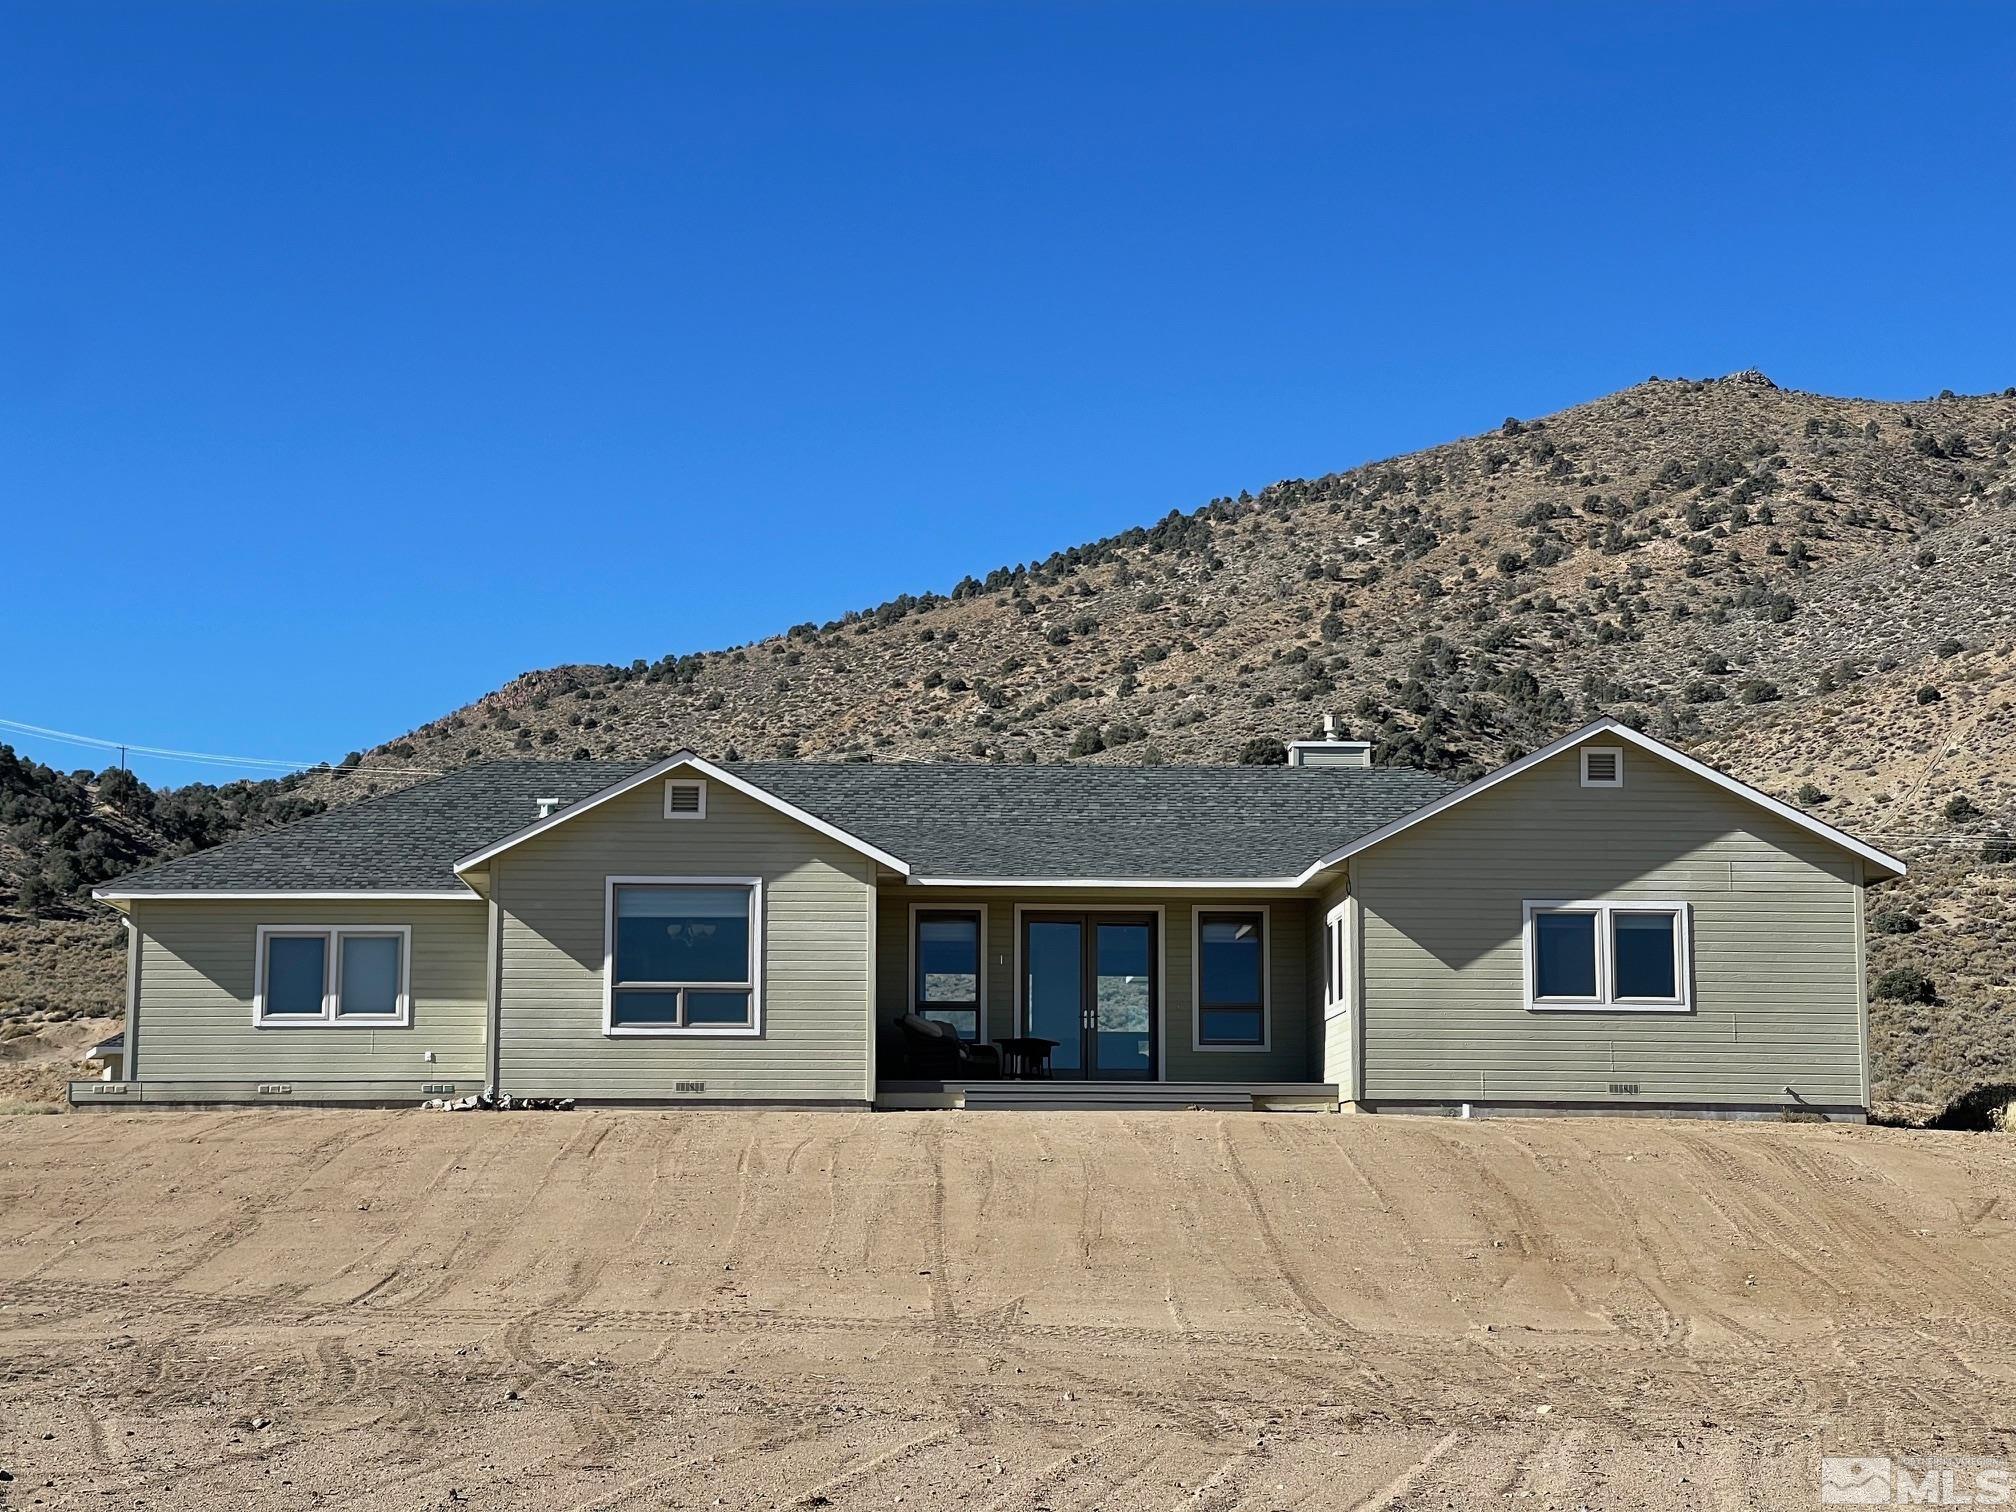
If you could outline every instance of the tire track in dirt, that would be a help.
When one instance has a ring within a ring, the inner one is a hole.
[[[1338,1342],[1363,1342],[1359,1331],[1327,1307],[1297,1270],[1270,1217],[1256,1187],[1231,1138],[1226,1118],[1221,1116],[1215,1120],[1218,1147],[1266,1251],[1285,1286],[1316,1335]]]
[[[764,1312],[701,1307],[663,1310],[582,1308],[556,1305],[535,1309],[540,1319],[583,1332],[633,1331],[654,1334],[672,1330],[690,1333],[813,1334],[829,1333],[924,1337],[940,1327],[935,1312],[930,1320],[830,1315],[782,1316]],[[295,1327],[325,1319],[325,1311],[276,1305],[268,1298],[221,1299],[187,1296],[164,1299],[149,1312],[196,1315],[189,1330],[247,1325]],[[987,1332],[1038,1341],[1106,1347],[1144,1344],[1182,1346],[1165,1332],[1114,1325],[1037,1322],[1019,1314],[995,1317]],[[495,1307],[411,1308],[394,1304],[370,1309],[373,1325],[432,1326],[462,1329],[473,1335],[524,1319],[528,1314]],[[1193,1344],[1220,1352],[1261,1354],[1305,1353],[1317,1358],[1333,1357],[1331,1345],[1309,1342],[1306,1329],[1287,1335],[1201,1327],[1192,1330]],[[52,1299],[75,1301],[71,1288],[51,1287]],[[963,1338],[968,1330],[962,1317],[956,1330]],[[578,1273],[569,1291],[581,1288]]]
[[[889,1449],[879,1451],[868,1458],[810,1486],[786,1494],[801,1505],[818,1506],[831,1499],[834,1494],[851,1490],[884,1471],[926,1450],[953,1438],[957,1430],[957,1424],[942,1424]]]
[[[1840,1299],[1846,1295],[1838,1280],[1783,1238],[1779,1230],[1797,1230],[1802,1222],[1791,1210],[1757,1188],[1752,1175],[1723,1142],[1726,1135],[1702,1134],[1688,1130],[1679,1140],[1693,1159],[1712,1170],[1717,1180],[1703,1184],[1703,1190],[1725,1193],[1723,1198],[1710,1197],[1710,1201],[1729,1215],[1732,1226],[1746,1241],[1769,1250],[1820,1289]]]
[[[452,1202],[480,1189],[495,1167],[512,1156],[511,1146],[499,1144],[477,1156],[464,1144],[459,1144],[445,1157],[423,1186],[435,1202]],[[361,1304],[403,1281],[417,1289],[436,1281],[452,1281],[461,1252],[469,1243],[473,1230],[466,1227],[437,1267],[438,1275],[423,1278],[416,1272],[408,1274],[409,1261],[403,1259],[361,1293],[331,1306],[331,1312]],[[361,1270],[377,1268],[381,1256],[397,1245],[410,1243],[410,1235],[396,1230],[370,1249],[329,1274],[328,1284]],[[452,1179],[459,1171],[466,1178],[459,1183]]]
[[[181,1280],[249,1237],[275,1208],[300,1196],[300,1187],[288,1177],[301,1170],[323,1171],[371,1137],[374,1131],[368,1125],[361,1127],[338,1124],[326,1137],[315,1141],[290,1163],[290,1171],[277,1174],[263,1194],[250,1200],[202,1241],[192,1255],[177,1257],[177,1268],[168,1272],[163,1279],[170,1282]]]
[[[449,1261],[397,1299],[405,1309],[418,1308],[462,1283],[466,1275],[522,1239],[528,1225],[528,1217],[540,1206],[563,1164],[594,1152],[614,1124],[599,1127],[591,1121],[555,1147],[529,1188],[518,1197],[502,1199],[513,1203],[507,1215],[493,1204],[485,1214],[485,1236],[477,1238],[467,1229],[451,1250]],[[507,1120],[522,1117],[545,1119],[546,1115],[503,1115]],[[513,1142],[501,1141],[500,1154],[509,1154]],[[380,1303],[378,1310],[389,1310],[389,1303]],[[535,1266],[540,1256],[533,1255],[530,1262]],[[586,1153],[576,1149],[586,1143]],[[524,1277],[522,1269],[514,1282]]]
[[[1368,1496],[1354,1504],[1354,1512],[1367,1512],[1400,1505],[1421,1479],[1459,1443],[1460,1435],[1453,1431],[1438,1440],[1421,1456],[1410,1464],[1399,1474]]]
[[[1934,1302],[1960,1309],[1986,1291],[1999,1294],[2007,1313],[2016,1315],[2016,1287],[1993,1268],[1967,1267],[1951,1259],[1936,1245],[1922,1240],[1915,1227],[1879,1221],[1870,1214],[1873,1204],[1837,1197],[1826,1202],[1826,1238],[1847,1238],[1864,1250],[1855,1269],[1885,1276],[1911,1275],[1921,1281],[1929,1276],[1940,1284],[1932,1293],[1914,1285],[1912,1296],[1921,1306]],[[1811,1150],[1787,1140],[1756,1146],[1745,1145],[1742,1153],[1785,1172],[1800,1188],[1825,1194],[1844,1183],[1838,1172]],[[1989,1197],[1986,1206],[1991,1210],[1999,1198]]]
[[[1139,1430],[1132,1425],[1112,1429],[1078,1445],[1023,1476],[1014,1476],[1012,1486],[985,1504],[978,1512],[1025,1512],[1029,1508],[1044,1504],[1039,1495],[1047,1488],[1062,1484],[1068,1477],[1068,1472],[1113,1443],[1131,1435],[1138,1436]]]
[[[1199,1250],[1202,1236],[1195,1209],[1184,1184],[1176,1178],[1176,1162],[1173,1147],[1167,1142],[1152,1143],[1145,1137],[1142,1124],[1128,1119],[1122,1126],[1146,1158],[1156,1182],[1175,1197],[1172,1205],[1188,1249]],[[1186,1362],[1186,1379],[1194,1382],[1199,1369],[1195,1324],[1180,1296],[1174,1271],[1165,1258],[1158,1266],[1162,1283],[1163,1301]]]
[[[790,1445],[816,1439],[824,1428],[823,1422],[811,1421],[761,1435],[755,1442],[739,1448],[712,1450],[683,1457],[609,1491],[555,1510],[559,1512],[609,1512],[642,1495],[655,1491],[697,1467],[719,1470],[723,1465],[745,1462],[757,1456],[773,1453]]]
[[[1587,1189],[1602,1202],[1617,1232],[1630,1234],[1636,1242],[1627,1252],[1638,1256],[1654,1275],[1636,1277],[1639,1285],[1653,1302],[1662,1321],[1652,1331],[1661,1345],[1676,1346],[1693,1359],[1700,1341],[1695,1316],[1711,1320],[1717,1329],[1763,1356],[1777,1347],[1760,1332],[1703,1294],[1697,1273],[1678,1270],[1669,1256],[1696,1254],[1690,1243],[1699,1237],[1674,1228],[1663,1215],[1649,1214],[1642,1202],[1631,1201],[1607,1166],[1603,1151],[1592,1149],[1572,1120],[1562,1120],[1550,1132],[1580,1156],[1583,1170],[1596,1178]],[[1727,1210],[1717,1210],[1718,1216],[1730,1222]],[[1697,1370],[1706,1369],[1697,1359]]]

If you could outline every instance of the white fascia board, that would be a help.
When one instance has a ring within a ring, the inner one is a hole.
[[[552,828],[567,822],[607,802],[682,767],[693,770],[783,814],[907,877],[911,871],[908,863],[688,751],[682,751],[637,772],[588,797],[576,801],[455,863],[454,869],[459,875]]]
[[[1669,762],[1859,856],[1879,868],[1901,878],[1907,871],[1906,863],[1761,792],[1657,740],[1606,716],[1482,777],[1320,858],[1296,879],[1302,883],[1397,834],[1573,748],[1598,735],[1614,736]]]
[[[1303,884],[1295,877],[1263,878],[1201,878],[1137,877],[1093,878],[1026,877],[1018,878],[945,876],[914,877],[909,878],[910,885],[925,887],[1048,889],[1056,890],[1083,889],[1183,890],[1196,891],[1251,890],[1293,891]]]
[[[117,904],[143,900],[202,901],[206,900],[229,901],[482,901],[480,895],[466,888],[449,890],[174,890],[112,891],[95,888],[91,894],[93,900]]]

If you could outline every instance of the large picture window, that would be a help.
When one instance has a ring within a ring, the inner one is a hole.
[[[1260,909],[1245,910],[1199,911],[1196,916],[1197,988],[1195,1043],[1198,1048],[1264,1049],[1267,1042],[1266,912]]]
[[[982,995],[982,916],[978,910],[918,910],[915,917],[913,1012],[923,1018],[951,1026],[962,1040],[973,1042],[981,1039]]]
[[[1632,1011],[1689,1011],[1692,1005],[1688,910],[1685,904],[1626,902],[1528,902],[1525,906],[1524,948],[1527,1008]]]
[[[410,1022],[409,956],[410,927],[401,925],[275,925],[258,927],[253,1019],[260,1027],[406,1027]]]
[[[760,884],[753,879],[612,878],[608,881],[606,990],[608,1034],[754,1034],[759,1030]]]

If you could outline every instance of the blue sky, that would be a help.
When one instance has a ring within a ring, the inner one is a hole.
[[[1785,385],[1896,398],[2016,384],[2016,13],[1998,6],[883,5],[338,3],[16,4],[0,9],[0,530],[8,611],[0,717],[171,747],[321,760],[390,737],[534,667],[715,648],[1014,562],[1283,476],[1313,475],[1573,403],[1646,378],[1761,367]],[[62,767],[104,764],[94,753],[27,738],[18,747]],[[200,767],[140,762],[149,781],[214,777]]]

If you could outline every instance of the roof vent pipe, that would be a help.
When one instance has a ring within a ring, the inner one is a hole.
[[[555,798],[539,798],[534,800],[538,810],[538,818],[542,820],[549,817],[561,804],[562,800]]]

